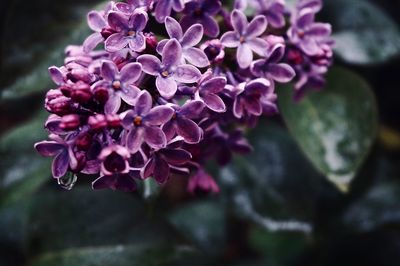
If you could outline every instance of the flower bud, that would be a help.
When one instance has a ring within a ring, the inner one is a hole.
[[[104,104],[107,102],[108,98],[108,90],[106,88],[102,87],[98,87],[93,90],[94,97],[99,103]]]
[[[80,119],[79,115],[75,114],[69,114],[62,117],[61,122],[59,126],[61,129],[68,130],[73,130],[77,129],[80,125]]]
[[[96,130],[94,131],[100,130],[107,127],[107,121],[105,116],[101,114],[97,114],[94,116],[90,116],[88,120],[88,123],[91,128],[91,129]]]
[[[83,82],[79,82],[75,84],[71,91],[71,98],[73,101],[83,104],[81,103],[86,103],[92,98],[92,94],[89,85]]]

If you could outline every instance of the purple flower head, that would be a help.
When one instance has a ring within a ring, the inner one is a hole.
[[[166,17],[170,16],[172,8],[175,11],[179,12],[183,10],[184,8],[184,0],[158,0],[156,3],[155,11],[155,15],[156,19],[159,23],[163,23]]]
[[[241,68],[248,68],[253,60],[253,51],[262,57],[264,55],[268,47],[268,43],[264,40],[258,37],[264,33],[267,27],[267,21],[264,15],[259,15],[254,18],[249,24],[247,19],[243,12],[238,10],[234,10],[231,14],[231,20],[234,31],[230,31],[225,33],[221,38],[221,42],[225,47],[232,48],[237,48],[236,56],[238,63]]]
[[[124,147],[119,145],[114,144],[107,147],[102,150],[99,156],[99,160],[101,161],[101,176],[95,180],[92,184],[93,189],[99,189],[110,188],[114,190],[119,190],[123,191],[128,192],[136,190],[136,184],[133,178],[129,173],[130,171],[129,162],[130,154],[128,150]]]
[[[138,63],[130,63],[126,65],[119,72],[116,65],[111,61],[104,61],[101,67],[101,75],[103,79],[95,83],[93,86],[94,89],[99,88],[97,87],[107,88],[108,92],[108,99],[104,107],[105,114],[112,114],[117,113],[120,107],[121,103],[121,98],[127,103],[132,106],[135,104],[136,98],[140,90],[133,84],[139,79],[141,72],[141,65]]]
[[[184,29],[188,29],[193,24],[199,23],[203,26],[205,35],[212,37],[217,37],[219,34],[219,26],[217,22],[214,17],[221,9],[221,1],[217,0],[199,0],[195,1],[191,1],[187,2],[183,11],[184,15],[180,21],[181,24]]]
[[[171,107],[165,106],[157,106],[152,109],[152,99],[150,94],[146,91],[142,91],[136,101],[134,110],[127,111],[124,116],[122,122],[123,127],[128,131],[126,137],[126,145],[131,153],[136,153],[140,148],[143,142],[147,143],[151,148],[159,149],[166,146],[166,136],[159,126],[164,124],[172,118],[174,111]]]
[[[194,83],[200,78],[201,74],[197,68],[188,64],[182,64],[182,47],[176,39],[170,39],[165,45],[162,51],[162,62],[155,55],[142,55],[137,58],[137,61],[141,63],[143,71],[148,74],[156,77],[156,86],[161,96],[167,99],[173,98],[177,90],[177,83]]]
[[[51,134],[50,137],[51,141],[43,141],[35,144],[35,149],[43,156],[50,157],[54,157],[52,164],[52,174],[54,178],[59,178],[63,177],[66,173],[69,167],[72,169],[76,169],[78,164],[71,145],[58,136]]]
[[[202,101],[195,100],[193,101],[189,101],[181,107],[177,105],[173,105],[172,107],[174,110],[174,114],[170,121],[164,124],[162,128],[168,140],[170,140],[174,138],[176,134],[184,139],[185,143],[194,144],[199,143],[202,137],[203,133],[202,129],[192,120],[198,118],[203,109],[204,105]]]
[[[182,54],[183,58],[187,60],[191,64],[195,65],[197,67],[205,67],[209,65],[209,61],[205,53],[199,48],[195,47],[201,40],[203,36],[203,27],[199,24],[195,24],[189,27],[184,34],[179,23],[174,19],[168,16],[165,20],[165,24],[169,38],[178,40],[182,48]],[[157,51],[161,54],[164,47],[169,40],[165,39],[160,41],[157,47]]]
[[[217,193],[221,192],[219,187],[213,178],[202,168],[189,178],[187,189],[189,193],[194,194],[199,193],[197,192],[204,193]]]
[[[165,184],[170,174],[171,170],[180,173],[185,173],[187,174],[189,170],[183,166],[193,157],[189,152],[179,147],[181,142],[178,140],[172,140],[166,147],[153,152],[145,165],[141,171],[141,178],[145,179],[151,176],[160,184]]]
[[[236,85],[226,85],[227,90],[234,98],[233,113],[235,117],[239,119],[246,115],[253,116],[260,116],[263,112],[263,108],[260,98],[261,100],[262,95],[273,93],[270,89],[271,88],[270,83],[267,79],[262,78],[258,78],[249,82],[243,82]]]
[[[226,107],[224,102],[218,94],[223,91],[227,81],[225,77],[217,76],[214,77],[213,73],[211,71],[207,71],[202,77],[198,84],[197,89],[195,94],[195,98],[203,101],[208,108],[213,111],[218,113],[222,113],[226,111]]]
[[[290,42],[298,47],[306,54],[310,56],[314,56],[323,54],[324,52],[321,45],[326,43],[333,44],[333,43],[330,37],[331,33],[331,25],[326,23],[315,23],[315,11],[311,8],[304,8],[299,10],[293,17],[292,26],[287,32]]]
[[[116,32],[111,35],[106,39],[105,44],[105,49],[110,52],[116,52],[128,46],[132,51],[136,52],[140,52],[144,50],[146,45],[145,37],[143,31],[147,23],[148,18],[147,13],[139,11],[134,13],[128,17],[122,12],[118,12],[112,11],[108,16],[108,23],[112,30]]]
[[[220,41],[219,39],[212,39],[214,40],[209,40],[203,43],[200,47],[203,50],[207,57],[210,62],[218,64],[222,62],[225,56],[224,47]]]
[[[295,77],[295,73],[292,67],[285,63],[280,63],[285,55],[285,46],[282,44],[276,44],[271,50],[265,59],[261,59],[254,61],[251,65],[251,70],[254,75],[258,77],[264,77],[271,81],[271,85],[274,86],[274,81],[282,83],[286,83],[291,81]]]

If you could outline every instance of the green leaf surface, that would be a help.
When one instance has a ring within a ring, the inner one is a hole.
[[[288,87],[278,89],[279,104],[282,115],[290,131],[304,152],[318,170],[322,173],[340,189],[345,192],[366,157],[375,138],[377,129],[377,110],[375,98],[368,84],[359,76],[345,69],[336,67],[331,69],[327,76],[327,85],[322,91],[308,94],[301,102],[295,103],[292,99],[292,90]]]
[[[326,20],[332,23],[334,32],[333,36],[336,42],[335,49],[336,54],[348,63],[357,64],[377,64],[386,62],[396,56],[400,56],[400,31],[395,21],[387,14],[374,4],[367,0],[330,0],[324,2],[323,20]]]
[[[182,234],[187,239],[191,241],[201,249],[209,253],[216,253],[224,247],[225,241],[225,229],[225,210],[223,205],[212,201],[201,201],[188,204],[172,212],[169,216],[169,220],[176,230]]]

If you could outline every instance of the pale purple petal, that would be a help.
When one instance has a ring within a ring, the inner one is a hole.
[[[203,24],[204,34],[210,37],[216,37],[218,36],[220,31],[219,26],[217,22],[213,17],[209,16],[204,16],[201,21],[202,26]]]
[[[271,77],[275,80],[282,83],[286,83],[291,81],[295,76],[296,75],[295,72],[292,67],[287,64],[282,63],[280,64],[271,64],[268,68],[268,72]]]
[[[239,38],[238,34],[234,31],[230,31],[223,34],[223,36],[221,38],[221,42],[225,47],[232,48],[238,47],[240,44]]]
[[[159,106],[152,108],[146,116],[145,118],[145,122],[151,125],[160,125],[165,123],[169,121],[173,115],[174,114],[174,110],[170,107],[166,106]]]
[[[127,18],[123,16],[120,12],[110,12],[107,18],[108,18],[108,23],[111,28],[118,32],[125,30],[129,27],[128,26]]]
[[[166,44],[169,40],[170,39],[164,39],[159,42],[158,43],[156,49],[157,53],[159,53],[161,55],[164,48]]]
[[[259,36],[263,33],[264,33],[267,27],[267,21],[264,15],[258,15],[249,23],[245,35],[248,39],[254,38]]]
[[[89,52],[96,48],[96,46],[102,42],[103,42],[104,39],[100,33],[96,32],[88,36],[85,40],[83,44],[83,49],[85,52]]]
[[[238,10],[233,10],[231,14],[231,21],[232,25],[236,32],[237,32],[241,35],[244,35],[246,31],[248,26],[248,22],[246,17],[243,12],[242,12]]]
[[[101,75],[103,79],[108,81],[112,81],[115,79],[119,72],[117,66],[111,61],[105,61],[102,63],[101,70]]]
[[[180,25],[176,20],[171,17],[167,16],[165,20],[165,26],[168,34],[170,38],[174,38],[178,40],[180,40],[181,39],[183,34],[182,29]],[[162,52],[162,49],[161,50]]]
[[[183,50],[183,56],[187,61],[195,66],[202,68],[207,66],[210,64],[207,56],[204,52],[204,51],[198,48],[192,47],[190,47]]]
[[[120,93],[121,98],[127,103],[132,106],[133,106],[136,104],[136,100],[138,96],[140,93],[140,89],[139,89],[135,86],[128,86],[125,88],[123,88],[122,93]]]
[[[318,54],[321,48],[319,46],[315,40],[316,39],[306,39],[299,43],[300,48],[308,55],[312,56]]]
[[[105,42],[105,49],[110,52],[117,52],[121,50],[127,46],[128,44],[129,39],[122,33],[114,33],[107,38]]]
[[[313,23],[315,17],[315,13],[310,10],[307,10],[307,12],[302,12],[299,18],[298,18],[296,22],[296,26],[302,29]]]
[[[104,28],[108,25],[107,24],[102,15],[98,14],[100,13],[96,11],[92,11],[88,13],[87,18],[88,24],[91,29],[97,32],[99,32]]]
[[[65,149],[55,157],[52,163],[52,173],[54,178],[60,178],[65,175],[68,169],[69,165],[69,156],[68,151],[69,150]]]
[[[121,77],[120,79],[122,83],[127,84],[132,84],[138,80],[141,74],[141,72],[142,68],[140,63],[130,63],[126,65],[120,70]]]
[[[204,107],[204,103],[202,101],[198,100],[193,100],[184,104],[179,111],[179,114],[186,117],[191,119],[198,118]]]
[[[138,115],[143,116],[141,115],[146,115],[150,110],[152,106],[152,98],[149,92],[144,90],[145,91],[142,91],[140,95],[139,95],[135,104],[135,110]]]
[[[167,42],[162,52],[162,61],[163,65],[167,68],[169,68],[172,66],[179,64],[182,56],[182,50],[181,46],[177,40],[173,39],[172,39]]]
[[[65,146],[61,144],[54,141],[41,141],[43,142],[36,143],[34,146],[34,147],[42,156],[51,157],[49,156],[54,156],[59,153],[64,149],[65,149]]]
[[[213,93],[217,93],[221,92],[224,88],[227,82],[226,78],[224,77],[215,77],[208,80],[201,85],[201,93],[206,93],[204,94]]]
[[[145,127],[144,130],[144,139],[147,144],[151,147],[157,149],[158,149],[162,148],[166,146],[166,137],[163,131],[158,127]]]
[[[64,83],[64,76],[62,72],[58,67],[53,66],[48,68],[49,73],[53,81],[58,85],[60,85]]]
[[[140,52],[144,50],[146,48],[146,44],[145,37],[142,32],[138,32],[134,38],[129,38],[128,44],[130,49],[136,52]]]
[[[161,62],[158,58],[152,55],[149,55],[145,54],[147,55],[142,55],[137,58],[137,60],[142,66],[142,71],[150,75],[156,76],[159,74]]]
[[[161,96],[167,99],[168,99],[172,98],[175,94],[177,90],[177,85],[175,80],[171,77],[164,78],[160,76],[159,75],[156,79],[156,86]]]
[[[155,15],[157,22],[162,23],[164,22],[166,17],[170,15],[172,6],[171,5],[171,0],[159,0],[156,5],[155,11]]]
[[[197,45],[201,40],[203,36],[203,26],[200,24],[195,24],[191,26],[190,26],[185,33],[182,38],[181,43],[182,47],[191,47]]]
[[[134,30],[137,32],[142,32],[145,27],[146,27],[147,21],[147,14],[143,12],[138,12],[136,13],[135,13],[130,17],[128,22],[129,28]]]
[[[226,107],[225,104],[221,98],[217,95],[210,93],[211,94],[203,95],[202,98],[207,107],[211,110],[218,113],[224,112],[226,111]]]
[[[120,96],[116,95],[115,93],[111,93],[104,107],[104,112],[107,114],[116,114],[118,111],[121,105],[121,100]]]
[[[326,23],[314,23],[314,24],[310,26],[306,33],[308,36],[315,37],[327,36],[331,34],[332,28],[331,30],[331,25]]]
[[[181,65],[177,67],[175,71],[173,76],[176,81],[184,83],[191,83],[195,82],[199,80],[201,76],[201,72],[194,66],[187,64],[183,65]]]
[[[177,117],[177,125],[176,130],[179,136],[183,137],[186,143],[192,144],[199,143],[201,139],[202,135],[202,131],[201,129],[196,123],[189,119],[181,117]]]
[[[179,12],[183,10],[184,8],[184,0],[172,0],[172,6],[175,11]]]
[[[251,50],[258,54],[258,55],[263,56],[265,55],[269,47],[268,42],[260,38],[253,38],[255,39],[248,40],[247,39],[246,44],[248,44]]]
[[[233,109],[233,113],[235,117],[240,119],[243,115],[243,107],[241,103],[240,99],[236,99],[234,102]]]
[[[247,43],[242,43],[238,48],[236,54],[236,56],[239,66],[244,69],[250,66],[251,63],[253,59],[253,55],[252,51],[250,47]]]
[[[143,128],[141,128],[133,127],[129,132],[127,136],[126,144],[128,149],[132,154],[137,152],[143,142],[143,134],[144,136]]]

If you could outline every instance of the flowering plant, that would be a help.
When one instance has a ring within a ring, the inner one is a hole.
[[[50,139],[35,144],[35,148],[44,156],[54,157],[52,165],[53,177],[70,188],[76,178],[69,180],[71,172],[96,175],[92,185],[94,189],[110,188],[125,191],[134,191],[139,181],[152,177],[160,184],[165,184],[173,173],[189,177],[188,190],[193,193],[199,190],[216,192],[220,190],[214,178],[204,168],[209,160],[216,159],[219,164],[224,165],[230,161],[232,152],[244,154],[252,150],[243,133],[244,127],[255,127],[260,116],[278,114],[276,84],[294,82],[294,98],[299,101],[306,90],[323,88],[324,76],[332,62],[332,49],[331,28],[329,24],[315,22],[315,14],[322,8],[322,0],[298,0],[293,10],[286,6],[284,0],[236,0],[233,6],[225,6],[218,0],[128,0],[124,2],[109,2],[103,10],[89,12],[87,17],[89,26],[94,32],[79,46],[69,46],[66,50],[65,64],[60,67],[50,67],[49,72],[57,87],[46,92],[45,109],[51,113],[45,124]]]

